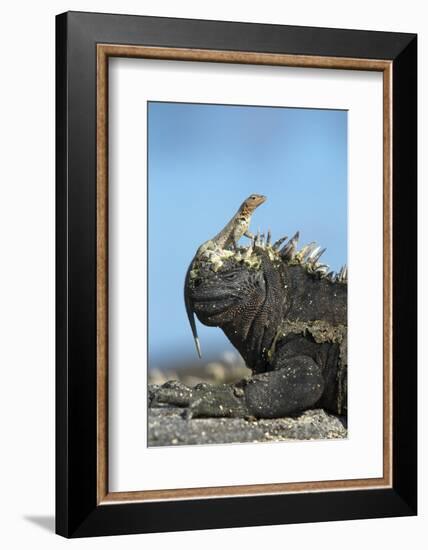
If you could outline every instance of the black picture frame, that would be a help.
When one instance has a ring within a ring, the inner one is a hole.
[[[288,26],[72,12],[56,16],[56,379],[56,533],[66,537],[76,537],[342,520],[415,515],[417,511],[417,293],[417,102],[417,35],[411,34]],[[100,43],[160,47],[342,57],[371,60],[388,60],[392,62],[392,262],[393,267],[392,320],[393,479],[391,488],[328,491],[235,497],[97,504],[97,347],[96,282],[97,264],[96,247],[97,229],[96,220],[97,124],[96,111],[97,47]]]

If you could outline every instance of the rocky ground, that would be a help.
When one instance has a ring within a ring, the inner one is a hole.
[[[347,437],[346,419],[329,414],[320,409],[306,411],[298,416],[278,419],[248,420],[232,418],[198,418],[186,419],[182,417],[183,409],[159,405],[155,408],[149,408],[148,419],[148,446],[161,446],[228,443],[297,440],[340,439]],[[216,384],[233,383],[251,375],[240,357],[233,355],[220,361],[174,370],[163,370],[153,369],[149,374],[149,392],[169,380],[178,380],[186,385],[193,386],[201,382]]]
[[[346,424],[344,419],[328,414],[322,409],[306,411],[299,416],[278,419],[248,420],[232,418],[207,418],[185,419],[182,415],[183,409],[169,407],[149,409],[148,428],[148,446],[162,446],[204,444],[250,442],[260,442],[294,440],[335,439],[347,438]]]

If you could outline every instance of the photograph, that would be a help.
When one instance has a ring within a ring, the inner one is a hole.
[[[377,30],[368,30],[365,21],[313,26],[303,18],[299,24],[180,17],[67,11],[56,16],[55,315],[55,532],[69,538],[297,524],[312,525],[349,520],[401,517],[417,515],[417,241],[416,237],[417,175],[417,33],[403,32],[386,22]]]
[[[332,109],[147,101],[147,156],[148,374],[148,447],[341,439],[347,438],[348,389],[347,378],[348,194],[348,112],[344,109]]]

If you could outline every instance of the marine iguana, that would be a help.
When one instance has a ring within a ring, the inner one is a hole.
[[[189,275],[192,269],[195,259],[201,256],[207,249],[228,249],[231,247],[236,251],[238,242],[242,236],[246,236],[251,239],[254,239],[254,235],[249,231],[249,227],[252,215],[256,208],[265,202],[266,198],[264,195],[252,194],[244,200],[236,213],[221,231],[217,235],[200,245],[188,268],[185,279],[184,292],[185,307],[191,328],[198,356],[201,357],[201,352],[199,340],[189,297],[188,288]]]
[[[311,408],[323,408],[334,413],[344,415],[347,411],[347,268],[343,267],[337,275],[318,262],[323,251],[314,242],[297,251],[298,232],[289,240],[281,239],[273,245],[258,236],[251,245],[232,251],[217,247],[206,249],[197,254],[186,279],[186,290],[192,310],[204,325],[220,327],[241,355],[252,372],[251,378],[232,385],[219,385],[199,384],[192,389],[178,382],[167,382],[152,395],[152,407],[162,402],[185,408],[185,416],[275,418],[289,415]]]

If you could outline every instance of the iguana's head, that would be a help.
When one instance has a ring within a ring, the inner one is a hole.
[[[265,283],[260,264],[251,266],[242,259],[236,259],[232,257],[221,263],[202,262],[193,270],[190,282],[190,297],[193,309],[199,320],[205,325],[221,327],[236,320],[247,312],[247,307],[251,307],[251,303],[255,307],[264,300],[265,292]]]
[[[239,248],[236,252],[220,249],[205,250],[201,256],[195,260],[187,282],[187,291],[191,310],[204,325],[220,327],[232,343],[241,354],[249,367],[260,372],[264,370],[267,354],[282,316],[282,309],[284,298],[281,270],[276,268],[275,259],[266,249],[259,246],[250,246],[246,248]]]

